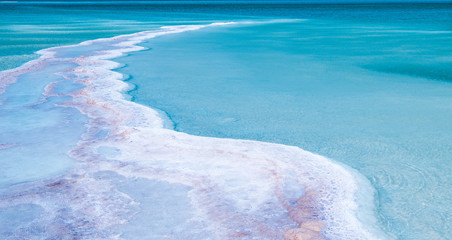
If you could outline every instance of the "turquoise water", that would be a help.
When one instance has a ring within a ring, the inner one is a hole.
[[[16,71],[2,73],[1,78],[5,91],[0,97],[0,160],[5,167],[0,171],[0,223],[6,222],[17,211],[12,225],[0,231],[4,239],[81,238],[108,239],[119,234],[126,239],[160,239],[164,237],[195,239],[272,239],[285,237],[300,224],[316,220],[326,225],[319,233],[328,239],[361,239],[380,238],[419,239],[447,239],[451,234],[451,180],[449,161],[451,157],[452,77],[452,8],[450,4],[393,4],[329,5],[280,4],[170,3],[114,4],[0,4],[3,21],[0,25],[0,70],[10,69],[38,57],[36,50],[147,30],[157,31],[155,37],[139,44],[146,51],[128,52],[129,40],[140,42],[131,36],[45,51],[45,58]],[[161,129],[163,125],[188,134],[210,137],[255,140],[294,146],[333,159],[354,169],[337,167],[334,163],[315,156],[292,153],[292,148],[278,145],[264,145],[260,143],[199,138]],[[190,24],[196,25],[231,21],[239,23],[201,28],[176,28],[176,34],[169,34],[159,26]],[[117,91],[127,91],[133,101],[158,110],[165,123],[151,110],[121,99]],[[294,216],[297,203],[316,210],[300,220]],[[335,199],[356,218],[360,224],[338,212]],[[105,50],[118,51],[129,55],[103,55]],[[355,210],[347,197],[349,192],[359,207]],[[119,64],[97,61],[113,58]],[[117,83],[115,79],[126,80],[128,86]],[[154,31],[143,35],[147,39],[153,37]],[[109,72],[115,67],[123,76]],[[334,197],[321,197],[325,191]],[[319,198],[305,202],[311,195]],[[278,202],[273,198],[282,194]]]
[[[357,22],[322,20],[309,20],[293,22],[231,27],[227,29],[212,29],[188,33],[183,36],[164,36],[142,45],[152,50],[135,54],[117,60],[127,65],[120,71],[133,76],[129,81],[137,85],[137,89],[130,92],[137,102],[164,110],[174,123],[176,130],[196,135],[259,140],[294,145],[345,163],[363,173],[377,190],[380,217],[386,229],[402,239],[418,239],[447,238],[450,234],[451,193],[450,159],[452,155],[451,147],[452,87],[450,83],[452,72],[452,33],[450,26],[437,27],[408,24],[426,16],[419,16],[404,23]],[[403,14],[405,10],[387,9],[395,14]]]
[[[7,3],[1,2],[0,7],[1,20],[0,25],[0,71],[16,67],[30,60],[38,57],[35,52],[45,48],[78,43],[82,41],[107,37],[112,37],[117,35],[155,29],[163,25],[173,25],[196,21],[215,20],[201,14],[199,16],[193,13],[184,13],[184,8],[175,9],[167,5],[129,5],[81,4],[76,7],[66,3]]]

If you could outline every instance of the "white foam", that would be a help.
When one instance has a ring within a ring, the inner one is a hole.
[[[98,238],[119,238],[116,226],[127,223],[132,215],[129,207],[133,205],[133,199],[116,190],[112,181],[93,178],[94,173],[112,171],[128,178],[141,178],[185,185],[191,188],[187,196],[195,210],[191,221],[204,222],[206,230],[220,239],[297,239],[307,234],[318,239],[380,239],[383,235],[379,230],[358,220],[357,211],[361,212],[362,218],[374,220],[372,205],[373,197],[369,187],[363,193],[357,183],[367,181],[348,169],[324,157],[310,153],[296,147],[246,140],[210,138],[189,135],[163,128],[163,121],[155,110],[127,100],[123,95],[128,86],[122,80],[124,76],[112,70],[120,65],[109,60],[129,52],[144,49],[136,44],[159,35],[195,30],[205,27],[223,25],[233,23],[217,23],[209,25],[168,26],[156,31],[150,31],[104,39],[89,41],[64,48],[78,47],[93,44],[112,44],[116,49],[100,51],[93,55],[67,60],[75,62],[80,66],[73,69],[74,80],[85,84],[86,88],[71,94],[73,99],[63,105],[77,109],[91,118],[86,133],[71,154],[79,163],[62,178],[67,180],[60,184],[56,179],[43,181],[40,194],[35,189],[19,196],[13,194],[14,204],[23,203],[39,204],[51,212],[56,210],[52,203],[52,196],[56,194],[73,208],[75,219],[83,217],[88,221],[97,223],[89,227],[89,232]],[[58,47],[39,52],[44,55],[36,63],[49,58],[62,47]],[[361,209],[357,202],[357,193],[366,195],[360,201],[367,201],[367,206]],[[49,182],[58,182],[54,188],[66,187],[57,193],[48,190]],[[109,135],[103,139],[94,136],[100,129],[109,131]],[[102,149],[115,149],[115,154],[102,154]],[[23,73],[19,68],[11,77]]]

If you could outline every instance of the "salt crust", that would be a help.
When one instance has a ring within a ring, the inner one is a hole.
[[[62,48],[77,48],[94,44],[111,44],[113,49],[73,58],[57,60],[77,63],[78,67],[68,70],[73,76],[73,81],[85,84],[86,88],[70,93],[73,99],[62,106],[75,108],[90,118],[85,134],[70,154],[76,161],[75,166],[63,175],[52,178],[14,186],[7,195],[1,195],[0,208],[22,204],[38,204],[47,214],[37,222],[30,223],[29,227],[47,226],[44,231],[46,236],[67,239],[76,236],[87,239],[121,239],[121,232],[116,230],[121,225],[125,224],[137,213],[135,200],[118,190],[111,179],[94,177],[98,172],[113,172],[128,178],[141,178],[185,185],[191,188],[187,196],[195,210],[191,222],[202,223],[203,230],[220,239],[377,239],[372,230],[363,225],[356,217],[357,206],[356,195],[359,189],[356,176],[344,167],[326,158],[295,147],[256,141],[199,137],[163,128],[163,122],[155,110],[127,100],[123,94],[129,87],[120,73],[113,71],[119,64],[109,60],[144,48],[136,45],[148,39],[165,34],[177,33],[233,23],[216,23],[207,25],[168,26],[158,30],[89,41],[76,45],[40,50],[41,58],[31,61],[16,69],[1,72],[2,90],[25,72],[32,72],[44,67],[48,61],[54,61],[55,54]],[[102,155],[100,148],[114,149],[119,154],[112,156]],[[33,239],[35,235],[23,229],[15,234]],[[108,136],[104,138],[95,137],[99,131],[108,131]]]

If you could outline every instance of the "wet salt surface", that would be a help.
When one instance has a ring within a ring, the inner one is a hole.
[[[152,32],[146,32],[87,42],[78,45],[41,51],[44,56],[59,56],[51,60],[58,64],[71,64],[60,69],[51,70],[46,74],[65,77],[50,80],[45,87],[45,96],[65,98],[55,104],[55,108],[76,109],[88,119],[84,123],[85,132],[69,153],[74,162],[65,172],[56,171],[50,176],[33,181],[11,185],[0,192],[0,219],[8,219],[13,211],[17,212],[14,222],[7,230],[0,233],[4,239],[39,239],[46,238],[69,239],[77,238],[92,239],[136,239],[145,237],[151,239],[277,239],[281,238],[294,239],[310,236],[314,239],[375,239],[382,235],[371,224],[376,222],[373,214],[372,189],[365,180],[354,172],[325,158],[294,147],[253,141],[197,137],[163,128],[163,122],[157,111],[126,100],[122,93],[130,87],[122,81],[123,76],[111,70],[120,66],[116,63],[107,60],[128,52],[143,49],[133,44],[159,35],[199,29],[207,26],[175,26]],[[37,62],[39,67],[32,65],[28,70],[45,69],[52,64]],[[22,74],[8,72],[8,80],[18,76],[21,81]],[[80,90],[80,83],[86,87]]]

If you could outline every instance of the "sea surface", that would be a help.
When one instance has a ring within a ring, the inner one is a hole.
[[[310,4],[242,1],[238,2],[180,1],[160,2],[105,2],[0,2],[0,175],[0,239],[290,239],[304,238],[321,239],[449,239],[452,234],[452,89],[452,3]]]

